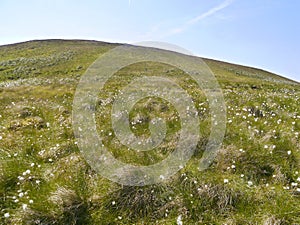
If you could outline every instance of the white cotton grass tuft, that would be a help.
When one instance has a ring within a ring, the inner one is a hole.
[[[179,215],[177,218],[177,225],[183,225],[182,219],[182,215]]]
[[[22,209],[25,211],[26,210],[28,205],[26,204],[22,204]]]

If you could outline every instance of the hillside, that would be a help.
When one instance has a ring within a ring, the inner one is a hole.
[[[99,98],[107,100],[105,104],[99,103],[96,110],[97,126],[103,136],[103,142],[119,160],[136,165],[149,165],[160,161],[173,151],[180,126],[175,108],[164,100],[152,98],[139,102],[129,117],[135,124],[131,128],[136,135],[149,134],[148,123],[158,114],[167,121],[167,136],[157,151],[143,152],[130,151],[118,141],[107,118],[110,118],[111,106],[119,89],[127,84],[134,78],[159,74],[174,79],[192,95],[199,115],[201,135],[195,154],[185,167],[170,179],[158,184],[139,187],[123,186],[112,182],[96,173],[85,160],[79,151],[72,128],[72,107],[75,90],[80,79],[90,65],[102,54],[119,45],[95,41],[69,40],[43,40],[0,46],[0,224],[175,224],[181,221],[185,224],[300,224],[300,96],[300,84],[278,75],[263,70],[207,59],[203,59],[215,75],[223,92],[227,111],[227,123],[225,136],[221,149],[211,166],[207,170],[199,172],[197,166],[208,140],[211,117],[208,103],[205,96],[183,72],[166,64],[147,62],[134,64],[122,69],[108,82],[104,92],[99,93]]]

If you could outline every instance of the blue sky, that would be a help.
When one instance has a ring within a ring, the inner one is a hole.
[[[197,55],[265,69],[282,75],[300,81],[300,1],[296,0],[168,0],[112,0],[108,1],[98,0],[25,0],[0,0],[0,45],[35,39],[60,38],[85,39],[94,39],[103,41],[132,43],[140,41],[163,41],[178,45],[189,50]]]

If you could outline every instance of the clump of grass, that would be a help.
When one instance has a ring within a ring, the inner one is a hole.
[[[88,219],[89,215],[87,210],[88,208],[87,203],[78,196],[75,192],[75,191],[68,189],[64,187],[59,187],[55,192],[51,193],[51,195],[49,199],[52,203],[58,207],[58,211],[63,213],[55,217],[61,217],[60,221],[63,223],[68,224],[84,224],[88,222]]]
[[[170,202],[170,198],[174,195],[173,190],[169,187],[165,185],[159,184],[161,185],[156,185],[141,187],[125,186],[114,191],[109,194],[105,206],[106,210],[116,215],[118,214],[127,215],[127,217],[131,219],[132,222],[142,218],[149,220],[154,221],[159,218],[164,217],[164,210],[161,210]]]
[[[52,207],[44,211],[42,211],[35,209],[29,209],[24,212],[23,211],[22,220],[23,223],[32,224],[84,224],[88,224],[90,219],[88,211],[88,206],[87,202],[82,199],[77,195],[75,191],[72,190],[65,187],[58,187],[54,192],[50,193],[49,200],[48,198],[49,203],[47,204],[52,204]]]

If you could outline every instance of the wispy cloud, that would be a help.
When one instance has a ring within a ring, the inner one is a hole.
[[[170,30],[169,31],[167,35],[164,36],[170,36],[176,34],[181,33],[187,29],[194,24],[195,24],[213,15],[231,5],[234,1],[235,0],[225,0],[220,4],[199,15],[188,21],[184,24],[182,26],[174,28]]]
[[[209,17],[226,8],[232,4],[235,0],[225,0],[220,4],[199,15],[193,18],[186,22],[182,25],[168,30],[162,34],[158,35],[160,39],[161,38],[168,37],[173,35],[181,33],[186,30],[191,26]],[[146,36],[150,37],[152,33],[153,34],[154,34],[153,30],[149,32],[148,32]],[[153,35],[151,36],[156,36],[157,39],[157,35]],[[157,29],[154,30],[157,31]]]
[[[219,5],[212,8],[206,12],[192,19],[187,22],[187,25],[191,25],[196,23],[208,17],[213,15],[219,11],[231,5],[234,1],[235,0],[226,0]]]

